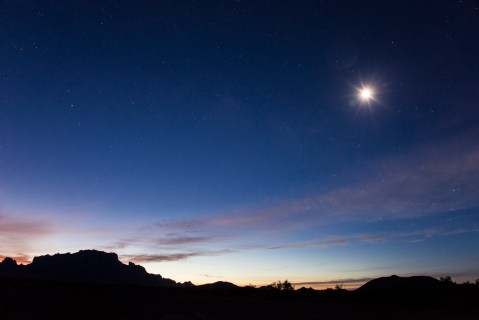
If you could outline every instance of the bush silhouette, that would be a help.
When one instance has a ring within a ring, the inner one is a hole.
[[[274,289],[282,291],[293,291],[294,289],[294,285],[290,282],[287,280],[286,280],[282,282],[281,281],[273,282],[271,285]]]
[[[445,277],[440,277],[440,279],[438,280],[442,281],[440,282],[447,285],[451,285],[454,284],[454,283],[451,278],[450,276],[443,276]]]

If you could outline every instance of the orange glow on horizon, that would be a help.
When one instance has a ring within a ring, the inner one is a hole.
[[[21,255],[23,256],[13,256],[9,257],[11,258],[17,262],[17,264],[22,265],[30,264],[31,262],[31,257],[29,256],[25,256]],[[0,256],[1,263],[4,259],[8,258],[8,256]]]

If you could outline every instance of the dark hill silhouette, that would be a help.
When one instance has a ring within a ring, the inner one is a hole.
[[[225,290],[238,289],[239,287],[233,283],[221,281],[216,281],[218,282],[208,284],[204,284],[199,286],[198,287],[206,289],[212,289]]]
[[[117,254],[93,250],[83,250],[76,253],[72,253],[49,255],[35,257],[31,264],[25,266],[17,264],[15,260],[6,257],[0,265],[0,276],[40,280],[97,283],[122,284],[135,285],[174,286],[178,285],[173,280],[164,278],[160,275],[155,275],[147,273],[143,267],[130,262],[128,265],[123,264],[118,258]]]
[[[365,291],[394,290],[427,290],[436,288],[440,286],[440,281],[432,277],[426,276],[421,276],[401,277],[395,275],[388,277],[383,277],[371,280],[356,290],[358,291],[367,292]]]

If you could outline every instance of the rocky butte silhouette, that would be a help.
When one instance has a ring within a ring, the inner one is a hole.
[[[394,275],[393,276],[374,279],[366,283],[356,290],[361,291],[366,291],[389,290],[410,290],[412,289],[427,290],[436,288],[440,286],[440,281],[432,277],[426,276],[421,276],[401,277]]]
[[[127,266],[119,261],[117,253],[110,253],[94,250],[82,250],[76,253],[70,253],[40,256],[34,258],[31,264],[25,265],[18,265],[14,259],[10,258],[5,258],[0,264],[0,277],[12,277],[24,279],[92,283],[122,284],[131,285],[162,286],[168,287],[181,285],[170,279],[164,278],[160,275],[149,274],[143,267],[130,262]]]

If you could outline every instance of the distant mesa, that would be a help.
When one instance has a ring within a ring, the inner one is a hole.
[[[440,281],[432,277],[426,276],[421,276],[401,277],[395,275],[388,277],[383,277],[371,280],[356,290],[365,292],[369,291],[388,290],[394,289],[397,290],[406,289],[404,290],[414,289],[427,290],[436,288],[440,285]]]
[[[175,286],[178,284],[173,280],[164,278],[160,275],[149,274],[143,267],[130,262],[128,265],[123,264],[118,258],[117,254],[93,250],[82,250],[76,253],[72,253],[49,255],[35,257],[30,265],[18,265],[14,259],[10,258],[5,258],[0,264],[0,277],[12,277],[25,279],[55,281],[60,281],[90,283],[124,284],[131,285],[162,286]]]

